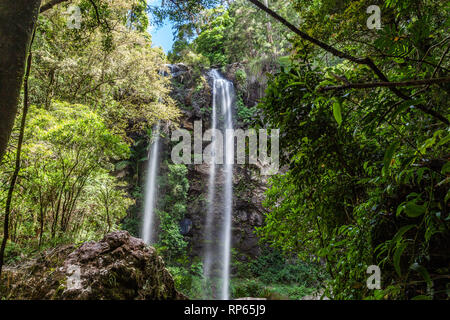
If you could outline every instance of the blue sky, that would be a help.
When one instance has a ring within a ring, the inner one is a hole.
[[[162,47],[166,54],[172,49],[173,41],[173,32],[172,28],[173,24],[167,20],[162,27],[158,27],[150,25],[149,30],[152,36],[152,47]],[[148,0],[148,5],[161,5],[161,0]]]

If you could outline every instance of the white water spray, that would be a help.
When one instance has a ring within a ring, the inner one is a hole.
[[[154,224],[156,200],[156,194],[157,190],[156,185],[156,180],[158,169],[159,150],[160,148],[159,144],[160,136],[160,122],[154,127],[153,132],[152,144],[149,151],[147,171],[146,180],[145,190],[144,207],[144,218],[142,226],[141,235],[143,240],[146,244],[150,244],[156,241],[154,233],[155,233],[155,228]]]
[[[222,253],[223,258],[222,281],[222,293],[221,298],[225,300],[229,299],[230,262],[231,254],[231,228],[232,216],[233,194],[233,174],[234,152],[234,138],[233,131],[232,110],[231,108],[232,102],[230,93],[232,89],[232,82],[227,81],[223,87],[225,100],[222,106],[224,110],[225,121],[224,125],[226,130],[225,140],[226,138],[225,151],[225,162],[224,169],[225,173],[224,198],[224,221],[222,233],[223,252]]]
[[[212,231],[214,216],[214,202],[215,194],[216,172],[217,153],[215,151],[216,142],[215,131],[214,131],[217,127],[216,95],[216,78],[213,78],[213,94],[212,111],[211,120],[212,138],[211,148],[212,152],[210,160],[209,169],[208,196],[208,204],[206,221],[205,228],[205,234],[206,238],[205,245],[205,252],[203,264],[204,269],[204,273],[205,279],[210,280],[213,257],[213,248],[212,244],[213,240],[213,229]]]
[[[233,193],[233,184],[234,142],[232,134],[227,134],[227,130],[233,129],[233,110],[232,110],[234,91],[233,84],[221,76],[218,71],[213,69],[210,74],[213,79],[213,99],[211,124],[213,131],[217,126],[217,104],[219,103],[221,108],[223,119],[223,127],[225,134],[225,160],[222,171],[224,177],[223,192],[223,205],[220,209],[221,216],[214,225],[215,204],[218,200],[215,188],[216,178],[216,174],[217,152],[215,152],[215,141],[213,132],[211,162],[209,170],[208,205],[206,224],[206,247],[204,259],[204,275],[207,280],[211,280],[212,270],[214,258],[218,262],[221,290],[219,298],[224,300],[229,299],[229,288],[231,249],[231,232]],[[214,236],[220,234],[219,244],[214,245]]]

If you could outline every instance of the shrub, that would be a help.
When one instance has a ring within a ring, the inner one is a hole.
[[[326,278],[325,274],[320,265],[313,263],[309,263],[303,262],[297,259],[293,259],[290,261],[286,261],[281,252],[275,249],[271,250],[266,248],[261,256],[260,256],[252,263],[250,267],[253,274],[266,283],[276,283],[293,284],[291,283],[301,284],[308,287],[313,287],[317,286]]]

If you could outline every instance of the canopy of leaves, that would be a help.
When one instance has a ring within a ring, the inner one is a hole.
[[[128,161],[132,156],[129,146],[144,130],[160,119],[169,123],[176,120],[180,113],[170,95],[170,81],[163,76],[166,60],[164,53],[159,49],[152,48],[151,38],[147,31],[148,21],[146,0],[75,0],[61,2],[40,14],[31,51],[33,55],[30,78],[28,83],[29,99],[32,105],[27,118],[17,185],[12,197],[9,244],[7,248],[8,258],[18,258],[19,254],[49,247],[61,242],[77,242],[101,237],[104,233],[120,228],[121,223],[133,201],[129,196],[130,182],[117,177],[118,163],[133,165]],[[0,180],[0,219],[4,220],[5,205],[15,161],[15,149],[20,123],[17,123],[6,155],[1,163]],[[80,29],[68,27],[68,9],[71,4],[80,7],[81,18]]]
[[[448,84],[401,88],[402,93],[414,98],[405,101],[389,88],[325,91],[320,89],[327,86],[372,81],[376,78],[371,69],[327,54],[302,39],[296,39],[289,63],[285,63],[279,73],[270,78],[265,97],[260,105],[265,119],[271,127],[280,129],[284,164],[289,168],[283,175],[272,177],[272,186],[267,193],[266,204],[270,211],[259,233],[266,240],[288,252],[298,254],[305,259],[314,255],[326,259],[328,270],[332,276],[331,289],[336,298],[411,298],[422,295],[445,297],[445,275],[448,271],[445,261],[448,257],[448,150],[449,128],[439,119],[415,107],[420,104],[425,104],[448,119]],[[387,1],[383,7],[381,31],[371,31],[366,28],[365,8],[371,3],[364,1],[297,1],[296,7],[304,22],[301,29],[327,43],[332,43],[341,50],[359,57],[369,56],[385,75],[393,81],[429,78],[448,75],[448,38],[443,3],[436,1]],[[370,264],[381,265],[384,288],[374,294],[365,288],[366,268]]]
[[[113,168],[112,162],[129,157],[129,149],[119,136],[113,134],[107,127],[102,118],[83,105],[76,105],[54,101],[47,110],[33,105],[30,111],[28,126],[34,130],[27,132],[23,149],[23,159],[18,182],[17,195],[13,200],[12,231],[11,240],[16,245],[26,244],[27,250],[33,250],[39,247],[45,247],[61,242],[69,241],[73,242],[95,238],[119,227],[120,220],[126,215],[126,211],[132,200],[127,198],[126,193],[119,188],[124,186],[118,179],[108,174]],[[2,171],[1,180],[3,184],[7,179],[13,163],[8,161]],[[0,198],[3,206],[7,190],[1,189]],[[13,159],[8,154],[6,159]]]

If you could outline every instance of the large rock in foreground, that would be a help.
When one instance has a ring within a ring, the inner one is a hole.
[[[176,291],[172,277],[165,267],[163,261],[156,253],[155,249],[144,244],[142,240],[133,237],[125,230],[108,234],[100,242],[87,242],[78,247],[71,245],[61,246],[44,252],[36,259],[27,262],[16,268],[7,268],[2,283],[2,295],[9,299],[184,299],[183,295]]]

